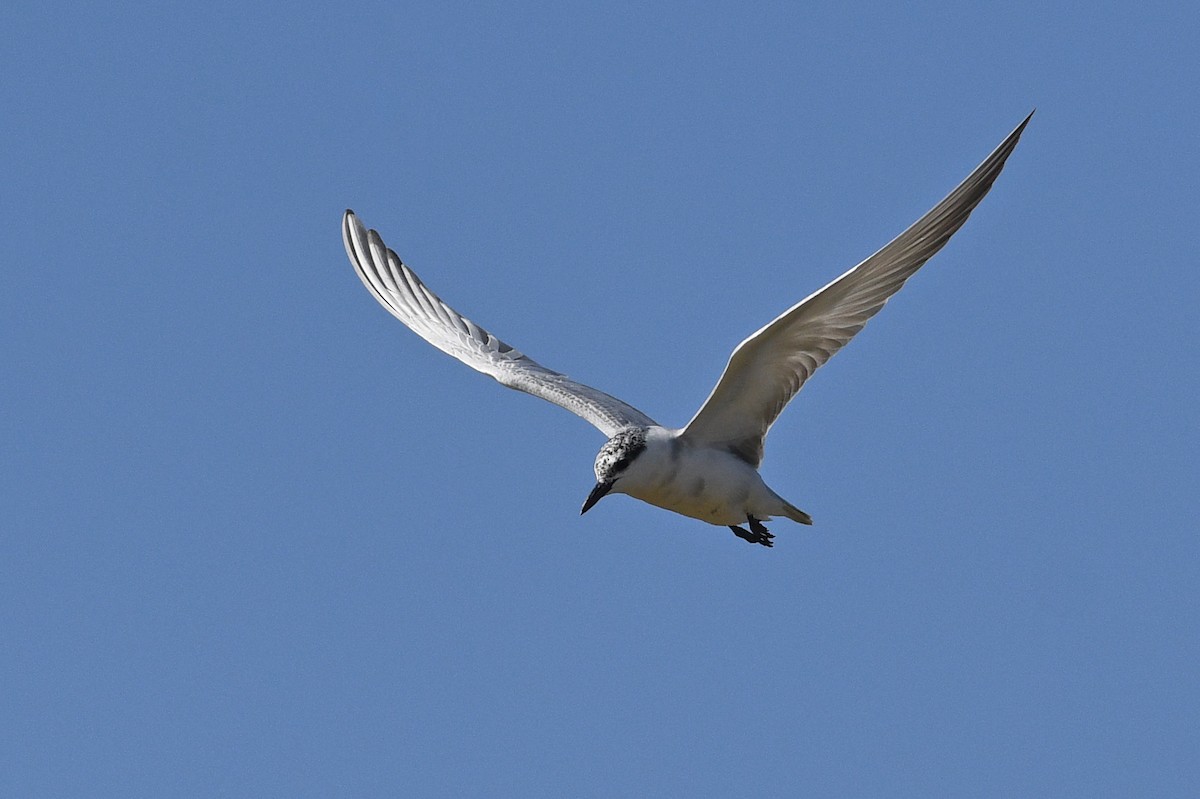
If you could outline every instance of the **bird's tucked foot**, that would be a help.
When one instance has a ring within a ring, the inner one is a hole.
[[[760,521],[752,517],[748,517],[748,521],[750,528],[750,532],[741,527],[731,525],[730,528],[737,536],[751,543],[759,544],[768,547],[773,547],[773,536]]]

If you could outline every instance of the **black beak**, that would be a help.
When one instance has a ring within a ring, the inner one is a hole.
[[[592,490],[583,505],[581,511],[581,515],[585,513],[591,508],[612,489],[614,482],[608,481],[606,482],[598,482]]]

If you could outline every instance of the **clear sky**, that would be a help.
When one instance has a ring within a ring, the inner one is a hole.
[[[248,796],[1194,796],[1200,782],[1197,300],[1199,13],[1187,3],[1066,4],[908,3],[870,10],[843,3],[640,3],[8,4],[0,79],[4,291],[0,292],[0,446],[6,473],[0,507],[0,795],[13,797]],[[770,485],[816,518],[812,528],[776,520],[774,550],[620,496],[579,518],[602,435],[566,411],[499,386],[432,349],[380,309],[356,279],[340,243],[340,213],[352,206],[451,304],[547,365],[620,396],[669,426],[687,422],[743,337],[889,240],[950,190],[1036,105],[1037,113],[995,187],[961,232],[801,393],[771,432],[763,472]]]

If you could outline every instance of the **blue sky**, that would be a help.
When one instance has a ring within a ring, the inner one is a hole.
[[[0,558],[0,794],[8,796],[1070,796],[1193,796],[1198,779],[1197,306],[1197,15],[1187,4],[932,3],[874,9],[759,3],[677,5],[520,3],[312,5],[16,4],[2,13],[8,44],[0,52],[5,290],[0,292],[4,489]],[[561,409],[501,388],[431,349],[381,310],[358,282],[341,247],[339,215],[353,206],[448,302],[546,364],[622,397],[668,425],[686,423],[743,337],[886,242],[950,190],[1036,105],[1038,112],[994,189],[960,233],[854,341],[815,376],[771,432],[763,472],[770,484],[816,518],[812,529],[778,520],[774,550],[619,496],[578,517],[602,436]]]

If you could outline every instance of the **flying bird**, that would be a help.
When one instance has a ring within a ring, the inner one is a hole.
[[[351,209],[345,212],[342,227],[347,255],[365,286],[388,311],[433,346],[503,384],[557,404],[596,426],[608,439],[594,460],[595,485],[581,508],[583,514],[609,493],[622,493],[667,510],[730,529],[745,541],[770,547],[774,539],[763,523],[778,515],[802,524],[812,524],[811,517],[769,488],[759,474],[766,434],[777,417],[817,368],[848,343],[919,268],[945,245],[991,188],[1031,117],[1032,112],[960,185],[910,227],[870,257],[786,311],[737,345],[711,394],[688,424],[680,429],[666,428],[624,401],[547,368],[452,309],[436,295],[388,248],[375,230],[367,230]]]

